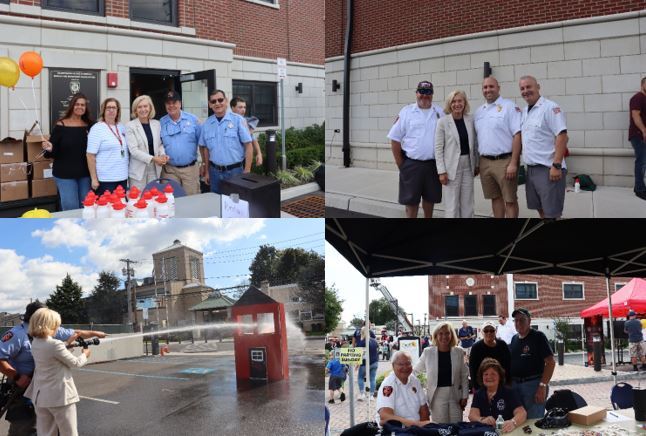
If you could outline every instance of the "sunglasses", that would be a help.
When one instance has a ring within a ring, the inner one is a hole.
[[[433,90],[431,89],[418,89],[417,92],[422,95],[433,95]]]
[[[495,333],[495,330],[493,329],[486,329],[482,331],[485,333]]]
[[[219,103],[223,103],[225,100],[225,98],[217,98],[210,100],[211,105],[212,104],[215,104],[216,102]]]

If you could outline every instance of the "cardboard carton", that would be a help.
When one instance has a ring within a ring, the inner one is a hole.
[[[0,164],[9,163],[17,163],[24,162],[24,156],[23,145],[22,141],[12,138],[8,137],[0,141]]]
[[[39,180],[51,178],[53,177],[52,171],[53,165],[53,161],[48,159],[46,160],[40,160],[33,162],[33,174],[32,178],[35,180]]]
[[[42,160],[42,152],[43,154],[42,143],[43,139],[48,140],[50,135],[26,135],[27,151],[27,161],[32,162],[36,160]]]
[[[26,180],[29,172],[29,168],[28,163],[24,162],[16,163],[0,164],[0,182],[5,182]]]
[[[587,406],[568,412],[568,417],[572,423],[588,426],[595,424],[599,422],[605,418],[606,414],[606,409],[596,406]]]
[[[32,198],[50,196],[57,195],[57,189],[55,181],[52,177],[51,179],[36,180],[32,180]]]
[[[4,202],[17,200],[28,199],[28,183],[25,179],[25,181],[16,181],[10,182],[0,183],[0,202]]]

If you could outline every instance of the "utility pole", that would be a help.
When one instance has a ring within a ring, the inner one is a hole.
[[[126,267],[122,269],[122,274],[127,276],[126,285],[128,305],[128,321],[132,326],[134,331],[136,331],[137,320],[136,307],[136,298],[135,293],[132,288],[131,276],[134,276],[134,269],[130,267],[130,264],[136,264],[137,262],[127,258],[125,259],[120,259],[120,261],[126,263]]]

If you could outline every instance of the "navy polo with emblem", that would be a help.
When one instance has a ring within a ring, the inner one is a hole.
[[[515,392],[510,388],[501,385],[498,389],[491,402],[488,399],[486,388],[479,389],[474,395],[471,407],[479,409],[481,417],[491,417],[496,418],[501,414],[505,420],[509,420],[513,418],[513,413],[516,408],[522,405]]]
[[[23,323],[14,327],[5,334],[0,341],[0,360],[5,360],[17,371],[19,375],[24,374],[31,375],[34,371],[35,364],[33,358],[31,350],[31,344],[28,334],[28,323]],[[65,341],[74,334],[74,330],[61,327],[59,327],[53,339]]]

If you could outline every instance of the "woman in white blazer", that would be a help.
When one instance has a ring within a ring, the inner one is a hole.
[[[141,190],[150,182],[160,177],[162,166],[166,164],[168,160],[161,142],[161,130],[159,121],[154,119],[155,111],[151,98],[146,95],[141,95],[134,100],[132,106],[132,114],[133,120],[126,125],[126,137],[130,156],[129,169],[129,187],[136,186]]]
[[[436,423],[453,423],[463,421],[463,412],[466,406],[469,392],[468,387],[468,369],[464,361],[464,351],[457,346],[458,340],[455,330],[449,322],[442,322],[435,327],[432,337],[432,345],[425,349],[414,368],[415,373],[426,373],[426,384],[427,398],[431,411],[431,420]]]
[[[47,308],[40,308],[31,316],[29,324],[29,334],[34,338],[31,345],[31,349],[35,365],[35,371],[32,380],[25,393],[25,397],[29,397],[34,405],[37,418],[37,432],[39,436],[78,436],[77,419],[75,403],[80,400],[72,377],[71,368],[84,366],[90,354],[89,349],[84,349],[79,357],[75,356],[66,348],[65,343],[52,337],[61,324],[61,318],[58,313]]]
[[[443,194],[446,218],[472,218],[474,214],[474,186],[473,179],[478,173],[479,157],[473,117],[469,113],[469,104],[465,93],[460,90],[455,90],[447,96],[444,110],[446,115],[438,121],[435,134],[435,152],[437,169],[441,184],[444,185]]]

